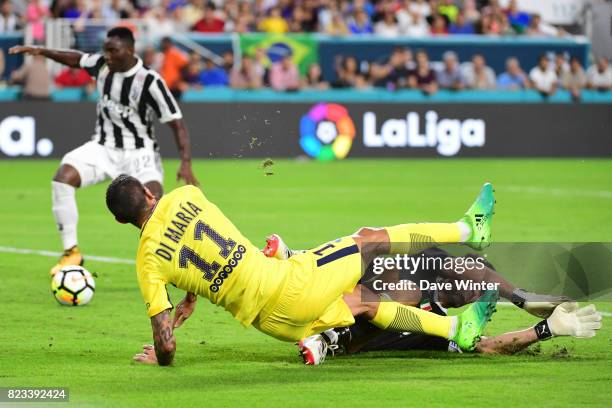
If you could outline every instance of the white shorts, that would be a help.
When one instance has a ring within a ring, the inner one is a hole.
[[[163,185],[163,171],[160,153],[149,149],[140,149],[128,150],[103,146],[94,141],[90,141],[69,152],[63,157],[61,164],[68,164],[77,170],[81,179],[81,187],[93,185],[116,177],[121,174],[127,174],[134,177],[144,184],[152,181],[156,181]]]

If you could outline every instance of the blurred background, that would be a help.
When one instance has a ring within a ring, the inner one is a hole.
[[[306,155],[324,160],[355,156],[609,156],[612,152],[608,138],[612,97],[612,1],[595,0],[135,0],[0,0],[0,102],[0,157],[33,156],[60,156],[93,132],[95,87],[85,70],[67,68],[43,59],[7,55],[7,49],[16,44],[33,44],[98,52],[109,27],[129,26],[137,37],[137,51],[146,65],[158,70],[182,105],[194,137],[196,157],[290,156]],[[175,154],[171,144],[162,142],[162,150],[169,155]],[[20,145],[30,134],[39,141]],[[333,144],[343,133],[350,142]],[[31,117],[34,123],[6,119]],[[342,126],[338,120],[342,115],[350,117]],[[239,104],[237,109],[227,110],[229,104]]]

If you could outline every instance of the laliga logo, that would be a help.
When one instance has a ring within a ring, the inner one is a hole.
[[[316,105],[305,115],[301,118],[300,125],[300,145],[305,152],[311,157],[326,161],[326,160],[343,159],[348,155],[355,135],[355,126],[344,105],[321,103]]]
[[[33,117],[25,116],[26,117],[10,116],[0,122],[0,152],[10,157],[21,156],[32,156],[36,154],[43,156],[49,156],[53,150],[53,144],[51,140],[45,138],[35,141],[35,121]]]

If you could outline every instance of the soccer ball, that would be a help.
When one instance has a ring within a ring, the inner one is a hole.
[[[72,265],[64,267],[53,276],[51,284],[52,292],[57,301],[61,304],[66,305],[81,306],[90,302],[93,297],[95,289],[95,283],[91,273],[81,266]]]

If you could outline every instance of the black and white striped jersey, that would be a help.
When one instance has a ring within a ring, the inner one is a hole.
[[[86,70],[96,81],[99,97],[97,105],[97,121],[93,140],[105,146],[126,149],[135,149],[144,148],[157,149],[157,143],[153,131],[154,113],[162,123],[182,118],[182,113],[164,81],[158,73],[144,66],[140,58],[135,66],[125,72],[110,72],[101,54],[84,54],[80,61],[80,66]]]

